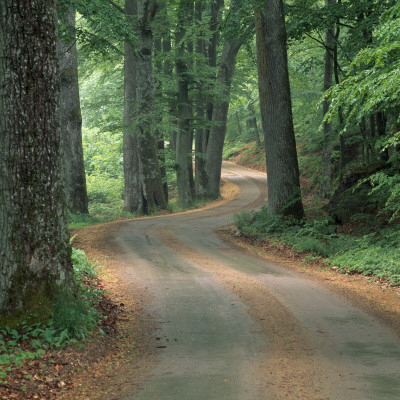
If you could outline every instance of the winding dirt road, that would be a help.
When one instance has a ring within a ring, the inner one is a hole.
[[[114,243],[120,249],[119,261],[123,266],[125,283],[142,288],[147,294],[146,314],[149,320],[148,339],[156,344],[156,349],[146,365],[146,374],[141,374],[143,382],[120,398],[147,400],[254,400],[258,399],[349,400],[400,400],[400,341],[396,334],[375,317],[355,307],[332,291],[301,273],[250,255],[222,241],[215,232],[217,228],[231,223],[233,213],[246,209],[254,209],[265,203],[266,197],[265,175],[225,163],[223,170],[224,178],[239,186],[240,192],[235,199],[202,211],[172,216],[125,222],[113,231]]]

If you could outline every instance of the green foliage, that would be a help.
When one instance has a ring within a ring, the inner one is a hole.
[[[400,239],[399,226],[394,226],[381,232],[368,234],[356,239],[352,245],[348,248],[331,255],[327,261],[329,265],[337,267],[341,270],[349,273],[354,272],[366,275],[374,275],[380,278],[384,278],[396,285],[400,284]]]
[[[70,33],[64,23],[64,8],[75,10],[79,16],[84,16],[84,21],[80,18],[78,22],[75,34],[79,40],[81,49],[84,51],[86,56],[95,53],[101,54],[104,57],[108,57],[110,53],[117,53],[122,54],[122,48],[121,44],[125,41],[129,41],[134,47],[136,42],[134,33],[127,22],[123,13],[106,0],[61,0],[59,6],[60,34],[65,35]],[[113,2],[120,6],[122,11],[123,7],[120,1],[116,0]]]
[[[369,182],[372,187],[369,192],[369,196],[374,199],[376,203],[380,206],[380,213],[385,214],[390,213],[390,222],[394,220],[399,216],[400,210],[400,174],[396,173],[392,175],[389,171],[379,171],[359,183]]]
[[[331,108],[327,118],[331,118],[338,113],[341,107],[346,117],[346,123],[342,130],[346,131],[355,122],[360,122],[363,118],[379,111],[385,111],[389,113],[394,113],[396,120],[398,116],[397,109],[400,99],[400,5],[397,4],[381,17],[381,25],[374,32],[372,44],[360,51],[352,63],[350,69],[350,75],[339,85],[332,88],[326,95],[331,98]]]
[[[15,365],[21,366],[25,360],[41,359],[48,349],[58,349],[66,345],[75,343],[79,340],[84,340],[93,332],[99,321],[100,315],[95,308],[98,298],[104,292],[86,285],[86,281],[97,276],[96,268],[87,258],[84,252],[73,248],[73,255],[74,275],[77,286],[77,293],[72,293],[66,290],[60,293],[55,305],[52,319],[46,323],[39,323],[31,324],[25,320],[17,329],[12,329],[7,326],[0,330],[0,384],[6,384],[7,367]]]
[[[282,233],[283,232],[292,229],[297,229],[298,220],[280,215],[268,215],[268,206],[263,206],[259,211],[247,212],[247,211],[234,215],[234,221],[243,234],[251,236]]]
[[[266,207],[262,209],[256,212],[245,212],[235,215],[234,221],[242,235],[263,238],[274,241],[284,242],[300,253],[309,252],[312,259],[323,258],[325,263],[335,268],[348,273],[358,273],[375,276],[386,279],[393,284],[400,284],[400,225],[392,225],[378,231],[354,236],[336,233],[336,226],[327,218],[320,218],[309,221],[303,221],[299,224],[293,219],[282,216],[269,216]]]

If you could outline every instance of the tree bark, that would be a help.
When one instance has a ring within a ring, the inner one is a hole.
[[[273,215],[280,214],[292,216],[299,219],[303,218],[304,213],[301,196],[296,146],[293,124],[287,55],[285,20],[282,0],[266,0],[263,7],[256,9],[256,30],[260,104],[265,143],[268,180],[268,214]]]
[[[153,0],[138,0],[138,23],[137,36],[138,40],[137,75],[136,79],[137,87],[137,124],[139,156],[139,168],[141,187],[141,193],[143,200],[143,207],[142,212],[148,214],[154,211],[158,208],[165,209],[167,204],[165,198],[157,151],[158,147],[155,121],[154,94],[153,51],[153,38],[151,25],[157,9],[157,3]]]
[[[213,0],[211,3],[211,15],[209,27],[210,31],[212,35],[209,41],[208,50],[208,59],[209,65],[212,69],[216,70],[217,64],[217,51],[220,34],[219,28],[222,17],[222,13],[221,10],[224,5],[224,0]],[[209,121],[212,121],[213,113],[214,103],[213,99],[209,99],[207,103],[207,114]],[[207,128],[205,132],[205,136],[204,141],[206,146],[208,145],[208,141],[211,129]],[[215,72],[210,78],[214,80],[216,77]]]
[[[177,117],[175,90],[171,94],[172,90],[170,89],[167,93],[169,100],[168,102],[169,110],[170,126],[175,127],[176,123]],[[168,57],[168,56],[172,49],[171,41],[172,41],[170,29],[166,18],[165,24],[166,26],[166,32],[163,38],[162,45],[162,49],[165,57]],[[164,66],[164,75],[167,81],[173,82],[173,63],[167,58],[165,59]],[[176,148],[176,129],[172,129],[171,136],[172,146],[175,151]]]
[[[124,210],[133,213],[143,213],[145,200],[143,194],[142,183],[140,177],[138,139],[137,128],[135,123],[137,115],[137,106],[136,102],[137,92],[137,59],[131,44],[125,41],[124,48],[124,112],[123,145],[124,183]],[[125,0],[125,13],[127,17],[127,21],[134,31],[136,29],[137,21],[137,0]]]
[[[330,196],[332,172],[332,166],[331,157],[333,148],[332,147],[332,123],[325,120],[323,128],[323,134],[324,136],[322,154],[321,173],[320,196],[326,199]],[[333,26],[327,29],[325,43],[324,78],[324,84],[323,88],[324,92],[331,88],[333,81],[334,55],[334,48],[336,44],[335,35],[335,27]],[[323,116],[329,111],[330,103],[329,99],[325,98],[323,102]],[[325,0],[325,4],[335,4],[337,0]]]
[[[62,145],[59,127],[59,70],[58,66],[56,6],[54,0],[3,0],[0,4],[0,143],[0,309],[2,316],[21,310],[27,315],[39,306],[40,312],[51,312],[54,296],[60,288],[73,287],[73,274],[67,224],[64,179],[62,172]]]
[[[60,80],[61,89],[60,114],[60,121],[63,143],[65,184],[66,190],[66,197],[68,209],[73,213],[88,214],[88,203],[82,141],[82,122],[79,93],[78,72],[78,59],[75,32],[75,11],[69,9],[64,11],[67,25],[71,30],[71,36],[63,38],[59,40]]]
[[[193,202],[189,172],[189,153],[191,153],[191,147],[189,147],[190,140],[191,120],[191,113],[189,101],[189,84],[188,65],[186,47],[182,41],[185,35],[186,29],[186,25],[189,19],[193,4],[193,0],[181,0],[179,5],[178,14],[178,23],[176,37],[176,43],[178,47],[178,52],[176,61],[177,83],[178,124],[178,128],[176,144],[176,157],[177,175],[178,197],[180,207],[186,208]]]
[[[166,202],[168,202],[168,191],[167,172],[166,168],[165,145],[165,141],[164,132],[160,128],[162,121],[162,113],[156,115],[156,131],[158,147],[158,157],[160,165],[160,171],[163,184],[163,189]],[[162,73],[162,62],[160,58],[162,51],[162,43],[161,38],[154,39],[154,55],[157,60],[155,63],[156,76],[160,77]],[[162,89],[162,81],[158,78],[156,81],[156,92],[155,90],[156,105],[161,107],[162,97],[163,96]]]
[[[249,127],[254,138],[257,146],[259,148],[261,147],[261,143],[260,138],[255,111],[254,108],[254,104],[255,103],[251,102],[248,107],[251,114],[251,116],[249,120],[248,118]]]
[[[207,185],[207,177],[205,169],[206,134],[205,124],[206,114],[206,104],[205,99],[202,93],[202,85],[200,80],[197,85],[196,108],[196,119],[195,148],[195,192],[197,198],[205,198],[207,193],[206,189]],[[203,38],[199,38],[196,43],[197,65],[199,71],[201,67],[200,59],[205,53],[205,41]],[[202,24],[202,19],[203,5],[202,1],[199,0],[195,2],[195,19],[198,24]]]
[[[206,155],[207,191],[207,197],[212,198],[217,198],[220,194],[220,183],[222,160],[222,154],[225,136],[230,96],[231,85],[235,67],[237,54],[243,42],[243,36],[236,38],[230,37],[225,41],[222,52],[217,79],[218,85],[224,88],[223,97],[225,100],[213,105],[212,122],[210,133],[207,144]],[[230,11],[235,12],[241,1],[237,0],[231,3]]]

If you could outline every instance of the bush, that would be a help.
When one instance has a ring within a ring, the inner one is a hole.
[[[291,246],[295,250],[300,253],[309,252],[312,258],[323,257],[326,264],[348,273],[354,272],[384,278],[393,284],[400,285],[400,225],[393,224],[374,232],[363,233],[359,231],[357,237],[336,233],[336,227],[329,218],[320,217],[310,221],[304,221],[298,222],[291,218],[278,215],[268,216],[267,207],[255,212],[243,212],[234,216],[234,221],[241,233],[247,236],[266,237],[271,240],[283,242]]]

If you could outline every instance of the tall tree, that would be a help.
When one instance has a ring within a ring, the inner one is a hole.
[[[290,215],[300,219],[305,215],[301,199],[297,155],[293,124],[288,67],[284,9],[282,0],[266,0],[262,6],[256,8],[256,27],[260,106],[266,152],[266,162],[268,178],[268,213]]]
[[[180,0],[178,11],[178,23],[176,37],[176,43],[178,48],[176,61],[177,85],[178,130],[176,141],[176,155],[177,177],[178,194],[179,204],[182,208],[188,207],[192,203],[192,198],[189,163],[191,160],[188,156],[191,152],[191,122],[192,118],[189,97],[188,47],[184,41],[187,25],[192,19],[191,15],[193,7],[193,0]]]
[[[124,175],[124,210],[131,212],[142,212],[144,208],[144,200],[142,195],[139,165],[139,155],[137,129],[135,123],[137,106],[136,102],[137,92],[137,58],[132,43],[126,40],[124,44],[124,113],[123,136],[123,153]],[[137,0],[125,0],[125,12],[127,21],[134,32],[137,26]]]
[[[202,92],[203,88],[201,79],[199,79],[197,83],[196,108],[196,126],[197,124],[195,135],[195,191],[197,198],[202,198],[206,197],[207,177],[205,169],[205,153],[208,137],[207,131],[204,123],[206,119],[206,100]],[[204,38],[204,28],[198,28],[199,37],[197,38],[196,45],[196,67],[199,72],[202,66],[202,62],[206,57],[206,42]],[[200,27],[202,26],[203,2],[199,0],[196,0],[195,5],[195,23]]]
[[[153,42],[152,23],[157,10],[157,2],[150,0],[126,0],[125,7],[125,12],[128,16],[128,20],[137,35],[137,49],[133,50],[131,43],[125,43],[125,100],[124,123],[124,163],[125,185],[125,208],[132,212],[148,214],[158,208],[166,208],[166,202],[158,157],[158,142],[156,126],[156,111],[154,107]]]
[[[0,307],[1,315],[20,309],[27,313],[40,302],[44,306],[52,301],[57,288],[72,285],[71,251],[67,226],[65,196],[62,173],[61,136],[58,128],[59,76],[57,48],[57,30],[56,5],[54,0],[3,0],[0,4],[0,142]]]
[[[147,214],[158,208],[166,208],[166,201],[163,189],[163,185],[158,157],[158,143],[155,120],[154,93],[153,50],[153,38],[152,25],[157,9],[157,3],[153,0],[138,0],[138,27],[137,31],[138,43],[137,72],[137,121],[139,156],[139,170],[142,181],[141,194],[143,198],[143,212]]]
[[[66,28],[59,41],[60,81],[61,88],[60,93],[60,126],[62,134],[64,158],[64,169],[67,205],[70,211],[74,213],[88,213],[88,202],[82,143],[82,119],[80,106],[78,76],[78,59],[75,32],[75,11],[71,9],[63,9],[63,15]]]
[[[322,177],[320,187],[320,196],[323,198],[328,198],[330,194],[332,169],[331,157],[332,151],[332,123],[326,120],[323,125],[324,136],[322,154],[322,169],[321,167]],[[334,24],[328,28],[326,32],[325,47],[324,72],[324,83],[323,88],[324,92],[331,88],[333,81],[334,64],[335,54],[336,40],[335,31],[335,26]],[[325,115],[329,109],[329,99],[324,97],[323,106],[323,114]],[[325,0],[325,5],[336,4],[336,0]]]
[[[243,30],[240,29],[240,11],[242,5],[240,0],[235,0],[231,2],[228,14],[229,22],[233,26],[225,39],[218,68],[217,85],[223,89],[222,96],[223,100],[213,104],[211,126],[209,137],[207,143],[205,168],[207,176],[207,186],[206,190],[207,196],[211,198],[218,197],[220,193],[220,183],[222,160],[222,154],[226,130],[232,80],[236,63],[236,57],[240,48],[247,38],[250,32],[253,32],[254,26],[251,24]]]

